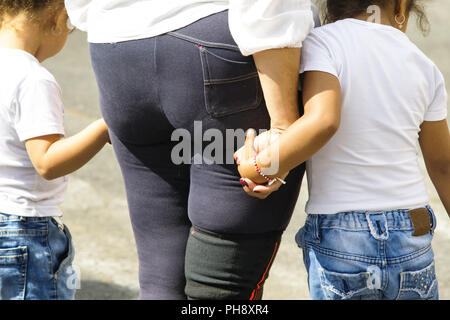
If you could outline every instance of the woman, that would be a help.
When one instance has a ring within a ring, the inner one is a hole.
[[[233,158],[235,137],[249,128],[268,129],[275,137],[299,117],[298,94],[298,75],[301,43],[314,25],[310,1],[285,0],[279,1],[240,0],[222,1],[184,0],[167,2],[163,0],[131,0],[109,1],[70,0],[65,2],[72,22],[79,28],[88,32],[92,61],[99,88],[102,113],[110,130],[111,140],[124,177],[130,213],[139,259],[140,299],[204,299],[261,299],[263,285],[278,248],[281,235],[290,220],[297,199],[304,170],[302,166],[291,171],[285,188],[266,201],[251,199],[242,192]],[[214,160],[205,155],[203,141],[213,140],[207,132],[216,134]],[[185,137],[188,143],[179,151],[179,137]],[[220,143],[220,137],[228,137],[231,131],[231,143]]]
[[[304,42],[301,71],[304,76],[303,89],[305,115],[283,132],[275,143],[255,154],[253,134],[249,136],[244,152],[238,152],[241,173],[245,178],[260,179],[263,173],[270,180],[307,160],[309,199],[305,209],[308,214],[305,225],[296,236],[297,244],[303,248],[303,257],[307,272],[310,294],[313,299],[438,299],[438,289],[431,243],[436,222],[434,212],[430,206],[423,174],[419,166],[417,145],[420,145],[429,175],[446,210],[450,215],[450,136],[447,121],[448,108],[444,77],[435,64],[412,43],[405,34],[411,13],[418,13],[419,22],[426,23],[426,18],[420,0],[328,0],[327,5],[327,16],[330,23],[312,31]],[[279,150],[279,173],[266,174],[265,164],[271,162],[270,148]],[[266,186],[256,186],[249,180],[245,189],[251,195],[266,197],[273,191]]]

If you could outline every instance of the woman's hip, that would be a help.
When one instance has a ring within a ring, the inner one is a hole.
[[[152,38],[108,44],[90,44],[92,64],[98,83],[102,113],[108,125],[122,140],[137,144],[159,143],[170,139],[175,129],[186,129],[193,135],[195,125],[200,121],[205,129],[218,129],[224,134],[229,129],[268,128],[270,121],[265,105],[256,67],[252,57],[245,57],[240,53],[231,36],[226,18],[227,13],[223,12],[202,19],[182,29]]]

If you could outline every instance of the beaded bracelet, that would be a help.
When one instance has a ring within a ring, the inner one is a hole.
[[[255,156],[253,160],[253,164],[255,168],[256,172],[258,172],[262,177],[268,181],[268,185],[272,185],[275,181],[279,181],[283,184],[286,184],[286,182],[280,178],[277,177],[272,179],[273,178],[268,177],[267,175],[263,174],[257,163],[256,156]]]

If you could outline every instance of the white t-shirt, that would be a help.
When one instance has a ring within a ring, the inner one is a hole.
[[[112,43],[147,38],[166,33],[181,28],[209,15],[229,9],[229,23],[231,32],[242,53],[248,55],[267,49],[286,47],[301,47],[302,42],[312,28],[314,23],[310,0],[162,0],[65,0],[66,6],[72,23],[81,30],[88,32],[88,41],[92,43]]]
[[[62,201],[66,190],[67,182],[66,177],[48,181],[41,177],[33,167],[25,146],[25,140],[32,138],[52,134],[64,135],[63,118],[63,106],[61,98],[61,89],[54,78],[39,62],[35,57],[25,51],[0,48],[0,208],[0,212],[8,214],[23,216],[61,216],[62,214],[58,206]]]
[[[412,209],[426,205],[429,201],[423,176],[418,163],[418,138],[421,124],[425,121],[438,121],[447,118],[447,96],[443,76],[434,63],[412,43],[404,33],[394,27],[353,19],[346,19],[313,30],[303,44],[301,71],[322,71],[337,76],[342,88],[342,108],[340,128],[331,140],[307,162],[307,174],[309,189],[309,199],[306,206],[306,212],[312,214],[328,214],[356,210]]]

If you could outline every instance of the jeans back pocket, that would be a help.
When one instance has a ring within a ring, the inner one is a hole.
[[[435,271],[434,262],[425,268],[420,270],[414,271],[408,271],[400,273],[400,288],[399,293],[397,297],[398,300],[431,300],[438,299],[438,286]]]
[[[222,117],[258,108],[262,101],[263,95],[256,67],[252,57],[244,57],[237,51],[220,48],[206,48],[200,45],[199,47],[203,71],[205,104],[207,112],[213,117]]]
[[[12,248],[0,249],[0,300],[23,300],[25,296],[26,278],[27,264],[28,258],[27,247],[16,247]]]
[[[321,268],[319,271],[321,285],[327,299],[332,300],[370,300],[377,299],[377,287],[379,286],[373,278],[375,276],[369,272],[351,273],[344,273],[332,272]]]

